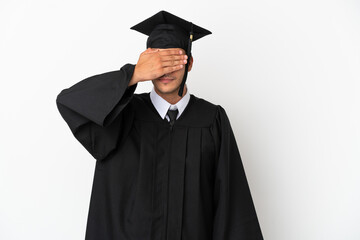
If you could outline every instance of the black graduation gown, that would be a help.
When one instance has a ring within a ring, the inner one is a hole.
[[[119,70],[105,73],[89,77],[62,91],[58,95],[56,101],[59,112],[67,123],[76,138],[96,160],[96,164],[94,176],[86,229],[85,240],[244,240],[263,239],[257,216],[237,145],[225,110],[219,105],[215,105],[193,95],[184,111],[171,128],[167,120],[162,119],[152,104],[148,93],[134,94],[137,85],[127,87],[136,65],[126,64]]]

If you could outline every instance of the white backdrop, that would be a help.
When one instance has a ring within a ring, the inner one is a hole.
[[[360,3],[356,0],[313,0],[291,1],[280,0],[232,1],[143,1],[49,1],[1,0],[0,5],[0,197],[0,240],[32,239],[37,240],[75,240],[84,238],[95,161],[72,135],[56,108],[55,99],[60,91],[89,76],[118,69],[126,63],[136,63],[138,56],[145,48],[146,36],[128,28],[161,10],[166,10],[211,30],[213,34],[193,43],[194,66],[188,77],[188,85],[191,93],[224,107],[228,114],[236,136],[264,237],[269,240],[360,240],[360,234],[360,126]],[[136,92],[151,91],[152,83],[141,83]]]

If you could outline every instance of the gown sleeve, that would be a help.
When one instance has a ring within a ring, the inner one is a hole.
[[[218,105],[218,111],[212,127],[212,131],[216,147],[217,162],[215,168],[215,179],[213,200],[214,206],[213,235],[213,240],[263,240],[263,238],[257,216],[245,173],[241,158],[232,129],[228,118],[224,109]]]
[[[86,78],[70,87],[63,90],[57,95],[56,101],[57,107],[61,115],[68,125],[71,131],[75,137],[96,160],[104,160],[116,147],[129,130],[133,119],[133,113],[129,104],[134,94],[137,84],[128,87],[128,84],[132,77],[134,71],[135,65],[129,64],[125,64],[121,69],[96,75]]]

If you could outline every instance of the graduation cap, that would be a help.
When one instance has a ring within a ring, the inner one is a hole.
[[[181,48],[185,50],[189,60],[191,55],[191,51],[192,41],[195,41],[211,33],[210,31],[196,25],[191,22],[187,21],[168,12],[164,11],[161,11],[156,14],[143,21],[136,25],[130,28],[130,29],[138,31],[148,36],[146,47],[149,48]],[[182,97],[184,85],[187,77],[189,61],[185,66],[185,71],[184,75],[178,94]]]

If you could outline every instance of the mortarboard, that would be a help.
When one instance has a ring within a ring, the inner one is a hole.
[[[138,31],[148,36],[146,47],[149,48],[181,48],[185,50],[188,57],[188,61],[185,67],[185,71],[184,75],[179,91],[178,95],[182,97],[184,85],[187,77],[189,60],[191,56],[191,50],[192,42],[212,33],[210,31],[196,25],[191,22],[187,21],[168,12],[164,11],[161,11],[154,15],[134,26],[130,28],[137,31]]]

